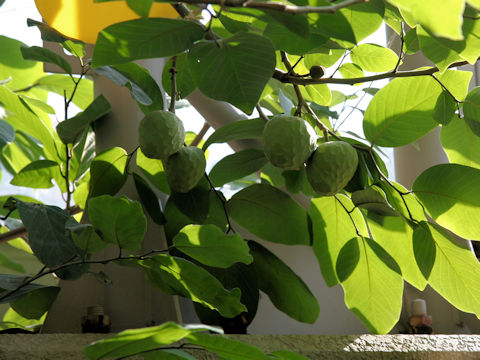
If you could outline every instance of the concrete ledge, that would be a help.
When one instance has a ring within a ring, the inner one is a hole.
[[[232,335],[231,338],[243,341],[259,347],[268,352],[281,349],[295,351],[308,357],[313,360],[348,359],[437,359],[447,360],[480,359],[480,335],[387,335],[383,336],[367,335],[330,336],[319,335]],[[61,359],[76,360],[85,359],[82,354],[83,347],[94,341],[107,337],[102,334],[63,334],[15,335],[5,334],[0,336],[0,360],[57,360]],[[203,350],[191,354],[201,360],[215,359],[215,356],[207,355]]]

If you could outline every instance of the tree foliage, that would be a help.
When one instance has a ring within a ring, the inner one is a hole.
[[[479,88],[468,91],[471,74],[457,69],[458,65],[473,64],[480,55],[480,2],[471,0],[445,0],[440,7],[430,1],[370,0],[325,1],[299,0],[288,2],[229,0],[211,0],[203,23],[197,19],[197,0],[187,0],[174,6],[180,15],[177,19],[147,18],[152,0],[126,1],[140,19],[110,25],[99,34],[91,61],[84,57],[84,43],[60,35],[45,24],[29,21],[30,25],[39,27],[43,40],[56,42],[75,56],[83,72],[74,76],[70,64],[46,48],[28,47],[12,39],[0,36],[0,162],[13,177],[12,184],[34,188],[58,187],[65,199],[64,209],[32,201],[15,194],[2,197],[2,241],[13,239],[14,218],[23,222],[32,253],[46,266],[38,275],[0,276],[0,299],[28,318],[42,316],[57,292],[34,284],[39,277],[54,273],[65,279],[76,279],[88,271],[91,255],[109,245],[128,250],[139,250],[146,230],[145,212],[165,228],[170,247],[97,261],[127,260],[161,290],[193,299],[202,321],[219,326],[225,318],[252,320],[256,310],[259,290],[267,294],[277,308],[300,322],[314,323],[321,309],[308,287],[282,260],[268,250],[267,242],[311,246],[328,286],[342,285],[346,304],[372,333],[388,333],[399,319],[404,281],[422,290],[428,284],[458,309],[480,315],[480,264],[457,236],[472,240],[480,239],[479,106]],[[166,174],[166,160],[148,158],[140,151],[115,147],[96,153],[94,136],[95,122],[112,109],[102,94],[94,100],[90,73],[105,75],[120,86],[126,86],[144,114],[159,110],[175,111],[175,101],[197,89],[210,98],[227,102],[255,118],[241,120],[218,129],[202,144],[199,134],[192,144],[206,151],[211,144],[262,138],[264,125],[274,116],[282,113],[302,118],[315,128],[318,145],[328,142],[344,142],[353,148],[359,161],[355,173],[337,194],[321,197],[310,183],[304,166],[286,170],[272,166],[260,148],[248,148],[225,157],[186,192],[177,191],[175,176]],[[255,359],[266,358],[262,351],[173,324],[119,334],[116,339],[92,346],[85,354],[92,359],[148,352],[181,339],[227,358]],[[424,170],[409,190],[389,179],[378,146],[392,148],[414,143],[435,128],[440,128],[443,146],[451,162]],[[148,71],[132,61],[160,57],[169,57],[161,82],[171,97],[170,109],[163,109],[163,95]],[[385,23],[401,38],[398,52],[376,44],[359,43]],[[49,119],[53,109],[45,103],[50,91],[65,96],[65,118],[55,127]],[[399,70],[406,55],[421,52],[435,65],[406,71]],[[338,130],[354,111],[363,117],[363,133],[349,134]],[[140,201],[133,201],[118,193],[128,178],[133,175]],[[53,63],[65,71],[66,75],[47,75],[39,63]],[[86,209],[92,224],[78,224],[71,214]],[[336,84],[361,85],[346,95],[331,87]],[[365,112],[355,104],[347,117],[345,113],[353,101],[370,98]],[[292,198],[293,193],[312,198],[306,210]],[[238,266],[249,269],[250,287],[243,284]],[[164,349],[172,359],[188,359],[187,354]],[[156,197],[157,191],[170,196],[163,209]],[[74,102],[83,112],[71,117],[67,111]],[[265,241],[261,244],[239,234],[248,232]],[[391,79],[382,89],[375,88],[375,80]],[[5,260],[0,265],[15,270],[23,270]],[[344,103],[342,112],[331,111],[332,106]],[[238,190],[232,195],[224,191],[230,186]],[[141,172],[132,172],[135,162]]]

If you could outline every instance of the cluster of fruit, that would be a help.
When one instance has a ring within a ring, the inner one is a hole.
[[[179,192],[187,192],[195,187],[205,173],[206,162],[203,150],[199,148],[190,146],[184,146],[185,136],[185,131],[182,121],[173,113],[166,111],[154,111],[146,115],[141,121],[139,125],[139,144],[142,151],[146,157],[162,160],[164,164],[166,179],[172,191]]]
[[[322,196],[333,196],[344,188],[354,175],[358,164],[358,158],[356,150],[348,143],[343,141],[327,141],[317,146],[317,135],[311,125],[300,117],[284,115],[276,115],[265,126],[262,139],[265,155],[273,165],[286,170],[299,169],[306,165],[307,178],[313,189]]]

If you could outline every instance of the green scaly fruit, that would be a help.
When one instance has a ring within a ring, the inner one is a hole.
[[[198,183],[205,173],[206,162],[203,150],[196,147],[183,147],[176,153],[168,157],[165,163],[165,172],[167,181],[172,191],[177,192],[187,192],[193,189]]]
[[[173,113],[166,111],[155,111],[147,114],[141,121],[138,128],[139,136],[139,144],[142,151],[146,157],[165,160],[171,155],[175,153],[183,146],[185,138],[185,131],[182,121]]]
[[[311,125],[300,117],[284,115],[277,115],[267,122],[264,129],[262,141],[264,153],[269,161],[275,166],[287,170],[300,169],[310,156],[316,147],[317,135]]]
[[[326,142],[318,146],[307,164],[306,171],[308,180],[314,190],[321,195],[326,196],[334,195],[342,190],[349,182],[355,173],[358,163],[358,156],[356,150],[348,143],[341,141],[334,141],[330,142]]]

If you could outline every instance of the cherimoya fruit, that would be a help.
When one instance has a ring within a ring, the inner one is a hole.
[[[264,129],[262,141],[264,153],[269,161],[275,166],[284,169],[297,169],[301,167],[310,156],[316,147],[317,135],[311,125],[300,117],[284,115],[277,115],[267,122]]]
[[[169,156],[175,153],[183,146],[185,138],[185,131],[182,121],[173,113],[166,111],[155,111],[147,114],[141,121],[138,128],[139,136],[139,144],[142,151],[147,157],[152,158],[165,160]]]
[[[321,195],[326,196],[334,195],[343,189],[353,176],[357,168],[358,162],[358,156],[356,150],[348,143],[341,141],[333,141],[320,144],[308,161],[306,169],[307,178],[313,189]]]

